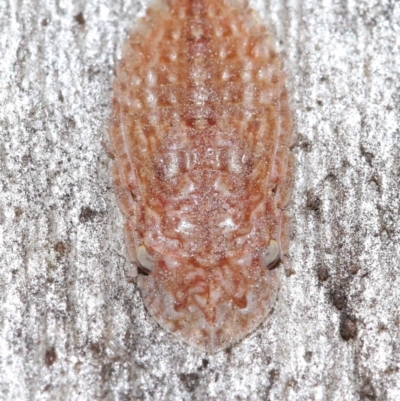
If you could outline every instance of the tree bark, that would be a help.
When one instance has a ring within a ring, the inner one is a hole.
[[[211,356],[177,342],[151,319],[144,308],[134,280],[130,278],[123,236],[123,219],[117,207],[111,181],[111,164],[106,148],[113,71],[128,33],[148,2],[129,0],[48,1],[44,0],[3,0],[0,4],[0,323],[0,400],[18,400],[400,400],[400,281],[399,276],[400,250],[400,158],[400,60],[400,2],[367,0],[340,2],[309,0],[258,0],[250,1],[274,36],[285,63],[288,87],[298,140],[293,149],[296,160],[295,185],[289,210],[291,221],[290,255],[292,270],[280,268],[281,288],[273,314],[257,331],[232,348]]]

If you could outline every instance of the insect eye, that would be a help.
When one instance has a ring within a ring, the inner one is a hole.
[[[142,245],[137,248],[136,253],[136,258],[139,265],[139,269],[142,274],[147,275],[151,273],[154,269],[155,265],[154,266],[154,261],[152,257],[149,253],[144,245]]]
[[[264,250],[262,257],[263,262],[265,267],[269,270],[271,270],[276,267],[277,264],[280,258],[280,248],[278,242],[275,240],[271,239],[270,242],[269,246]]]

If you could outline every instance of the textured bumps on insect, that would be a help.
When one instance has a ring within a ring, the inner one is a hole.
[[[249,334],[265,320],[274,305],[279,287],[279,270],[274,268],[279,260],[284,260],[288,249],[288,219],[285,211],[290,195],[294,163],[290,150],[292,126],[281,61],[264,26],[255,13],[242,1],[189,0],[155,1],[143,19],[138,22],[124,48],[114,84],[113,111],[110,134],[115,156],[113,175],[119,205],[126,217],[125,232],[129,257],[139,270],[138,284],[147,310],[160,325],[183,341],[208,352],[215,352],[230,345]]]

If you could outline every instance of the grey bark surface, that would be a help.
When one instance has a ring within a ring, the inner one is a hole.
[[[400,245],[400,1],[391,0],[329,1],[305,0],[255,0],[251,2],[273,34],[284,61],[298,141],[294,149],[296,160],[295,186],[290,207],[292,275],[280,268],[282,287],[273,315],[256,332],[230,349],[211,356],[179,343],[154,323],[145,310],[134,281],[129,279],[130,265],[126,257],[122,230],[123,220],[116,203],[111,182],[111,162],[103,145],[107,132],[113,71],[123,44],[138,15],[143,15],[148,2],[131,0],[1,0],[0,7],[0,400],[400,400]]]

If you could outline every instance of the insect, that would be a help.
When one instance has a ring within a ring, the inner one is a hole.
[[[110,133],[115,156],[113,175],[119,205],[126,218],[125,233],[129,257],[139,270],[138,283],[147,311],[160,325],[183,341],[207,352],[214,353],[234,343],[251,332],[264,321],[274,306],[279,286],[278,270],[273,269],[279,260],[285,260],[288,247],[288,219],[284,210],[290,196],[294,163],[290,150],[292,126],[281,62],[261,21],[245,2],[230,0],[158,0],[152,4],[127,41],[116,73]]]

